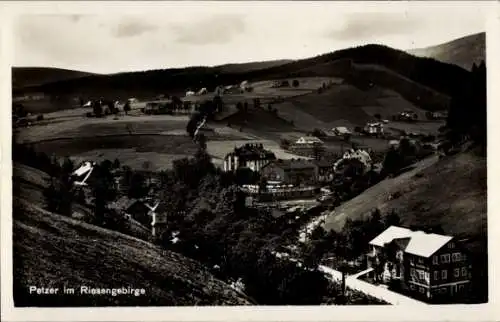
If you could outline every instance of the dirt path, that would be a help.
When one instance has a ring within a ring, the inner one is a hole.
[[[393,292],[385,288],[374,285],[356,278],[356,275],[346,276],[346,286],[350,288],[363,293],[374,297],[382,300],[393,305],[403,305],[422,306],[427,305],[426,303],[416,300],[398,293]],[[339,282],[342,280],[342,273],[338,271],[322,265],[318,268],[323,272],[332,280]]]

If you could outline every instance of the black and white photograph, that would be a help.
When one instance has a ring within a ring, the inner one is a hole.
[[[443,305],[475,305],[488,303],[487,101],[487,17],[492,7],[475,2],[381,2],[375,4],[354,2],[179,2],[156,2],[158,10],[21,13],[11,18],[12,44],[11,80],[12,214],[12,232],[12,291],[14,308],[245,306],[406,306],[416,310]]]

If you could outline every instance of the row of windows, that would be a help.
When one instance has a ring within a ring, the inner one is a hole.
[[[420,293],[424,294],[426,290],[424,287],[420,287],[418,288]],[[412,290],[416,290],[417,288],[414,284],[410,284],[410,289]]]
[[[451,262],[456,262],[465,261],[466,259],[466,255],[459,252],[456,252],[451,254],[442,254],[439,256],[435,255],[434,257],[433,255],[433,264],[437,265],[439,262],[444,263],[450,263],[450,256],[451,258]]]
[[[463,285],[452,285],[448,287],[447,286],[436,289],[436,292],[440,294],[444,294],[449,293],[449,288],[454,290],[454,293],[459,292],[463,292],[465,288],[465,286]],[[418,287],[419,292],[423,294],[425,293],[427,289],[423,287]],[[417,290],[417,286],[413,284],[410,284],[410,289],[413,290]]]
[[[454,277],[458,278],[461,274],[462,277],[467,277],[467,268],[465,267],[460,268],[455,268],[454,271]],[[439,271],[434,271],[434,280],[439,280],[439,272],[441,272],[441,278],[442,280],[446,280],[447,279],[448,271],[446,270],[443,270]]]
[[[465,286],[463,285],[453,285],[449,287],[452,288],[454,288],[454,292],[463,292],[465,290]],[[437,293],[441,294],[445,294],[449,292],[448,289],[448,287],[441,287],[437,289]]]
[[[422,270],[416,270],[413,268],[411,268],[410,271],[410,275],[413,276],[417,276],[418,273],[418,279],[421,281],[428,281],[429,279],[429,272],[425,272]]]

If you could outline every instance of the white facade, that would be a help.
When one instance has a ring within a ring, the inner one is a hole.
[[[382,134],[384,131],[384,127],[382,123],[369,123],[365,126],[364,130],[369,134]]]
[[[269,161],[267,160],[253,160],[247,161],[243,163],[240,163],[238,156],[234,155],[229,155],[229,156],[225,158],[223,168],[225,172],[234,171],[240,167],[247,167],[251,169],[252,171],[256,172],[260,171],[263,167],[269,163]]]

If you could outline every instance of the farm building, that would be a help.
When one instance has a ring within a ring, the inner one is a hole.
[[[224,171],[228,172],[230,171],[234,171],[239,168],[244,167],[250,168],[253,171],[259,172],[263,166],[276,159],[274,153],[268,150],[264,149],[263,144],[246,144],[240,147],[237,147],[230,153],[225,156],[224,161]]]
[[[384,127],[383,123],[377,122],[373,122],[375,123],[367,123],[364,128],[364,130],[367,134],[372,135],[379,135],[384,133]]]
[[[318,166],[313,161],[301,159],[290,159],[286,160],[277,160],[270,163],[261,169],[261,175],[269,181],[276,181],[285,184],[299,185],[308,184],[314,184],[317,182],[318,172]]]
[[[340,136],[349,135],[353,133],[346,127],[340,126],[342,127],[338,127],[332,128],[331,132],[335,135],[338,136]]]
[[[370,250],[367,256],[367,263],[369,267],[382,267],[382,281],[397,283],[399,287],[408,292],[417,298],[439,302],[461,299],[467,294],[471,278],[471,264],[467,259],[467,252],[457,239],[451,236],[412,230],[396,226],[391,226],[368,243]],[[384,263],[382,258],[387,258],[387,254],[390,254],[388,259]]]
[[[418,115],[415,112],[411,111],[403,111],[405,112],[401,112],[393,117],[394,120],[405,121],[410,121],[418,119]]]
[[[308,145],[319,144],[323,144],[323,141],[320,139],[314,136],[306,136],[304,137],[300,137],[295,143],[295,144],[300,145]]]
[[[116,210],[121,214],[130,219],[133,219],[151,231],[152,236],[159,236],[164,230],[167,223],[167,215],[168,209],[164,202],[157,201],[152,207],[147,201],[138,199],[130,198],[124,196],[112,203],[111,203],[109,207]]]

